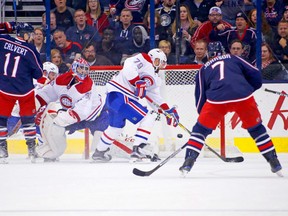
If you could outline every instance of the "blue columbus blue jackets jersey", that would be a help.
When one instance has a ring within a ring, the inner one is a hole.
[[[203,65],[196,77],[196,83],[195,92],[196,106],[199,114],[206,100],[212,103],[218,104],[222,104],[244,100],[250,97],[255,90],[259,89],[262,85],[262,79],[260,71],[256,68],[241,58],[230,54],[225,54],[227,55],[218,56],[212,59]]]
[[[38,79],[42,77],[43,72],[42,68],[42,64],[40,60],[40,55],[37,51],[34,45],[28,43],[22,40],[14,38],[9,35],[0,35],[0,90],[4,93],[17,96],[18,95],[23,95],[28,93],[34,89],[33,78]]]

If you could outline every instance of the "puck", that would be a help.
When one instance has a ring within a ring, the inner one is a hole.
[[[182,138],[184,136],[181,134],[177,134],[178,139],[179,138]]]

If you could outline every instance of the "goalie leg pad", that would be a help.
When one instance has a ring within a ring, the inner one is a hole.
[[[60,156],[64,153],[65,150],[67,145],[66,140],[65,128],[57,125],[53,123],[53,119],[51,115],[48,112],[49,109],[50,111],[49,104],[43,115],[43,117],[40,124],[40,129],[43,141],[43,145],[39,146],[36,150],[38,154],[38,151],[42,157],[49,158],[51,159],[56,158]]]

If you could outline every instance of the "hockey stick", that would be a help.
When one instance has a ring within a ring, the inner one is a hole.
[[[276,91],[265,88],[264,90],[268,92],[276,94],[281,96],[285,96],[288,97],[288,94]]]
[[[21,119],[19,119],[12,130],[10,131],[12,132],[8,133],[8,137],[10,137],[19,131],[19,130],[22,125]]]
[[[175,151],[169,156],[164,160],[156,166],[156,167],[149,171],[143,171],[136,168],[133,169],[133,174],[137,175],[138,176],[143,176],[141,177],[149,176],[165,164],[172,158],[176,156],[180,151],[185,148],[186,144],[185,144]]]
[[[13,0],[13,3],[14,15],[16,26],[17,24],[17,13],[16,0]]]
[[[136,168],[133,169],[132,173],[136,175],[142,177],[149,176],[165,164],[171,159],[177,155],[180,151],[186,147],[186,144],[185,144],[175,151],[169,156],[164,160],[156,166],[156,167],[149,171],[143,171]],[[234,163],[243,162],[244,160],[244,158],[242,156],[229,158],[225,157],[224,157],[219,154],[212,148],[205,143],[204,144],[205,146],[218,157],[223,161],[226,162],[236,162]],[[168,117],[171,117],[171,115],[163,110],[161,107],[150,98],[147,96],[146,95],[146,99],[156,107],[161,110],[162,110],[163,114]],[[179,127],[180,127],[184,130],[191,135],[191,133],[184,125],[179,122],[178,123]]]
[[[218,157],[223,161],[226,162],[240,162],[244,161],[244,158],[242,156],[229,158],[225,157],[222,156],[215,151],[215,150],[205,143],[204,144],[205,146]],[[171,118],[172,116],[161,108],[161,107],[150,98],[147,96],[146,95],[146,99],[156,107],[161,110],[166,117],[170,117]],[[184,125],[179,122],[178,121],[178,126],[188,133],[190,135],[191,135],[191,131],[188,130]]]

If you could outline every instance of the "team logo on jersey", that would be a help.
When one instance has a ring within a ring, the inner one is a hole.
[[[67,96],[68,95],[64,95],[60,97],[60,105],[61,103],[62,107],[67,108],[67,109],[72,107],[72,101],[71,97]]]
[[[169,26],[171,23],[171,19],[170,15],[165,13],[166,14],[162,14],[160,19],[161,21],[161,25],[165,27],[165,26]]]
[[[144,5],[146,0],[126,0],[125,3],[125,7],[131,10],[132,11],[141,11]]]

